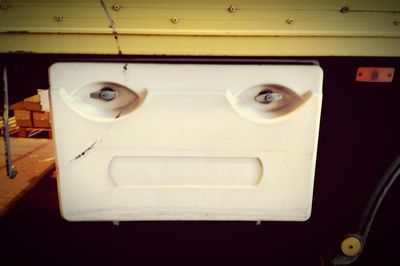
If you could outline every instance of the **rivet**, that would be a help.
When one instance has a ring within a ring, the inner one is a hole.
[[[115,11],[119,11],[121,7],[119,4],[115,3],[112,7],[113,10]]]
[[[55,19],[57,22],[61,22],[63,20],[63,16],[61,15],[57,15],[56,14]]]
[[[228,7],[228,11],[231,13],[237,12],[236,11],[236,7],[232,5]]]
[[[8,7],[7,3],[3,2],[0,4],[0,8],[3,10],[9,9],[8,8]]]
[[[294,23],[294,19],[293,18],[289,18],[285,21],[289,24],[293,24]]]
[[[341,13],[348,13],[350,10],[348,6],[343,6],[340,10]]]
[[[172,17],[171,20],[171,22],[175,24],[179,22],[179,18],[175,17]]]
[[[396,19],[393,23],[396,25],[400,25],[400,19]]]

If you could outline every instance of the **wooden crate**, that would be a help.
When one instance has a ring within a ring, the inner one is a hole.
[[[9,117],[9,124],[8,122],[9,128],[9,134],[11,135],[18,134],[19,132],[19,126],[17,126],[15,117],[11,117],[10,119]],[[0,117],[0,121],[1,135],[5,134],[4,133],[4,124],[3,117]]]
[[[34,95],[30,97],[25,99],[23,102],[24,104],[24,109],[34,111],[41,111],[42,109],[40,102],[40,96],[38,95]]]
[[[16,120],[16,124],[21,127],[33,127],[33,125],[31,111],[27,110],[14,110],[14,115]]]
[[[39,128],[51,128],[50,119],[50,113],[48,112],[32,112],[33,122],[33,126]]]
[[[50,113],[42,111],[42,107],[40,103],[40,95],[34,95],[22,101],[16,103],[10,106],[10,109],[14,110],[14,114],[17,128],[17,133],[19,137],[28,138],[33,137],[42,132],[48,132],[49,138],[52,138],[52,133],[50,119]]]
[[[20,102],[15,103],[11,105],[10,104],[10,109],[13,110],[23,110],[24,108],[24,101],[20,101]]]

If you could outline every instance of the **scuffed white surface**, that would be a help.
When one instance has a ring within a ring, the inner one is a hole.
[[[311,212],[313,183],[322,93],[322,70],[317,66],[245,65],[128,64],[126,71],[123,63],[58,63],[50,67],[51,101],[57,156],[59,194],[63,216],[70,220],[307,220]],[[232,104],[235,100],[226,96],[234,97],[255,86],[264,84],[279,84],[292,90],[298,95],[310,95],[300,106],[288,115],[273,116],[266,114],[265,119],[257,112],[258,117],[253,120],[249,111],[243,117]],[[83,109],[75,108],[72,96],[90,84],[109,82],[121,85],[143,96],[141,104],[113,119],[100,119],[107,108],[96,103],[97,110],[88,115],[82,115]],[[242,169],[238,170],[235,160],[243,160],[250,174]],[[220,158],[215,162],[201,168],[197,163],[205,164],[212,158]],[[134,158],[141,158],[148,166],[148,171]],[[254,158],[261,163],[261,170],[252,162]],[[170,158],[184,158],[185,163],[175,161]],[[219,181],[212,181],[213,168],[216,176]],[[174,172],[177,176],[175,184],[173,178]],[[199,158],[191,161],[186,158]],[[204,180],[195,181],[203,176]],[[169,179],[163,182],[163,176]]]

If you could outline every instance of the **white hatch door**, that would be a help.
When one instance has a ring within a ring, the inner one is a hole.
[[[323,72],[319,66],[308,65],[169,64],[149,63],[56,63],[50,67],[51,105],[57,158],[58,184],[62,214],[65,219],[74,221],[95,220],[295,220],[302,221],[309,218],[311,211],[313,186],[322,95],[322,84]]]

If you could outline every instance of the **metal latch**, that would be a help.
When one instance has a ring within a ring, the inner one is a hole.
[[[278,101],[283,99],[283,98],[282,94],[273,92],[274,91],[268,90],[263,90],[265,91],[261,91],[255,98],[256,101],[260,103],[267,104]]]
[[[117,92],[112,89],[113,88],[106,87],[99,90],[100,91],[90,93],[90,97],[96,99],[100,99],[105,101],[109,101],[114,100],[117,96]]]

